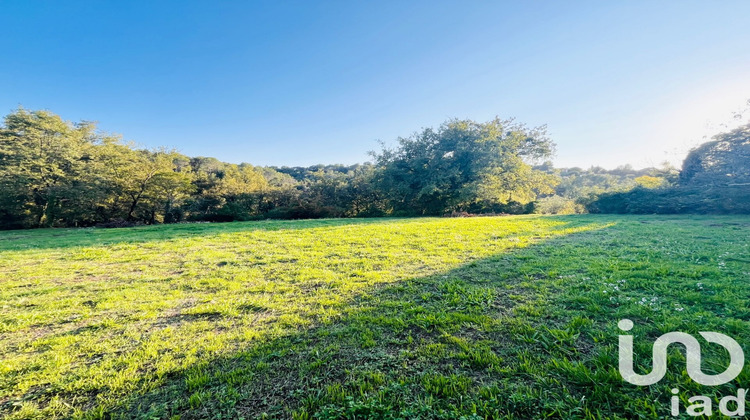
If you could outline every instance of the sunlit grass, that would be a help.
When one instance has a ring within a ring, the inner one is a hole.
[[[617,373],[617,319],[632,318],[641,339],[639,354],[649,353],[650,339],[665,331],[717,330],[733,335],[741,344],[748,341],[750,254],[747,242],[750,220],[738,218],[634,217],[523,217],[500,218],[335,220],[188,225],[119,229],[19,231],[0,233],[0,413],[10,418],[258,418],[452,418],[475,415],[479,418],[536,418],[546,415],[565,418],[633,417],[627,413],[667,415],[670,387],[699,390],[676,372],[661,387],[639,388],[624,384]]]

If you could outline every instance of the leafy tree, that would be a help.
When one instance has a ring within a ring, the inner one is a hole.
[[[4,126],[0,130],[0,193],[4,223],[12,227],[42,227],[56,225],[59,219],[63,217],[65,208],[72,209],[80,208],[82,203],[91,198],[92,175],[88,170],[87,164],[91,158],[92,147],[96,139],[94,124],[86,122],[75,124],[64,121],[59,117],[46,111],[29,111],[19,109],[5,117]],[[76,216],[68,214],[72,219]]]
[[[335,165],[322,167],[318,166],[309,168],[316,171],[308,173],[297,172],[298,175],[302,175],[301,196],[302,200],[310,206],[310,210],[322,217],[339,217],[374,216],[383,214],[387,206],[380,191],[374,186],[375,168],[370,164],[356,165],[349,166]]]
[[[201,220],[227,221],[232,220],[246,220],[258,216],[261,206],[259,193],[271,188],[262,171],[248,164],[237,165],[224,163],[212,158],[201,158],[192,158],[190,164],[195,174],[193,181],[196,192],[191,198],[188,208],[193,213],[191,218]]]
[[[99,159],[101,163],[100,172],[109,190],[110,218],[121,217],[129,221],[143,221],[153,223],[174,207],[176,201],[192,190],[189,167],[176,152],[164,150],[149,151],[145,150],[136,150],[121,144],[112,142],[107,144],[100,150]]]
[[[712,141],[703,144],[691,151],[685,159],[679,181],[683,185],[725,186],[750,185],[750,123],[726,133],[722,133],[714,137]]]
[[[484,124],[468,120],[452,120],[445,123],[436,130],[428,128],[407,138],[400,138],[398,149],[385,148],[378,154],[372,154],[381,170],[379,183],[388,196],[393,210],[398,214],[440,214],[445,212],[466,210],[480,203],[489,204],[526,203],[534,200],[538,193],[550,193],[555,182],[555,177],[531,167],[530,163],[552,156],[554,146],[543,128],[530,129],[511,120],[495,119]]]

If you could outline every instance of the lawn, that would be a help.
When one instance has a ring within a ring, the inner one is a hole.
[[[662,381],[646,388],[624,383],[618,371],[618,320],[633,319],[639,372],[648,372],[653,339],[668,331],[717,331],[731,336],[746,349],[750,341],[750,217],[586,216],[323,220],[174,225],[118,229],[71,229],[0,232],[0,415],[10,419],[98,419],[291,418],[296,419],[455,418],[669,418],[671,388],[678,388],[682,403],[698,393],[718,399],[750,384],[748,370],[726,386],[697,386],[685,373],[682,352],[670,351],[670,371]],[[722,371],[729,357],[717,346],[704,346],[704,372]]]

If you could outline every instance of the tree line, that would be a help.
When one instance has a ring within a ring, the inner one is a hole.
[[[428,128],[398,140],[397,145],[371,153],[372,162],[353,165],[317,165],[309,167],[266,167],[222,162],[212,157],[188,157],[174,150],[138,148],[116,136],[100,133],[93,122],[70,123],[50,112],[19,109],[7,115],[0,129],[0,229],[48,227],[122,226],[190,221],[220,221],[340,217],[417,216],[488,213],[527,213],[634,212],[657,213],[682,212],[750,212],[748,201],[748,126],[716,138],[690,153],[681,171],[668,166],[638,170],[625,166],[610,171],[600,168],[554,168],[549,161],[556,147],[542,127],[530,128],[513,120],[496,119],[483,123],[467,120],[449,120],[436,129]]]
[[[513,121],[496,119],[485,123],[452,119],[436,129],[425,129],[409,137],[399,139],[398,147],[372,153],[373,162],[349,166],[333,165],[306,168],[266,167],[227,163],[208,157],[191,157],[166,149],[146,150],[124,142],[119,137],[100,133],[92,122],[71,123],[50,112],[19,109],[5,116],[0,132],[0,229],[75,226],[119,226],[190,221],[224,221],[275,218],[296,218],[437,215],[453,212],[511,211],[521,209],[541,194],[549,193],[556,182],[555,177],[532,167],[531,163],[551,156],[554,145],[542,128],[529,128]]]

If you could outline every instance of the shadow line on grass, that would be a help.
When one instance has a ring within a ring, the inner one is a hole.
[[[530,333],[530,326],[522,317],[540,315],[545,291],[535,281],[547,274],[539,271],[519,272],[514,270],[527,259],[543,257],[544,251],[580,235],[608,226],[589,221],[579,224],[582,233],[551,237],[524,248],[516,248],[465,264],[452,270],[422,277],[413,277],[362,291],[341,307],[341,315],[335,320],[323,323],[314,320],[314,326],[244,347],[228,355],[219,356],[171,374],[155,390],[125,399],[117,406],[104,411],[95,410],[86,414],[90,418],[220,418],[308,418],[315,413],[329,417],[384,418],[391,412],[408,412],[409,407],[422,407],[413,413],[416,417],[433,418],[432,411],[458,406],[470,388],[508,375],[502,359],[541,349],[532,345],[519,349],[514,335]],[[521,415],[539,414],[531,403],[507,408]],[[557,229],[570,228],[574,219],[561,217],[565,224]],[[572,344],[589,347],[590,343]]]
[[[555,233],[574,226],[589,232],[607,227],[596,218],[555,217],[562,223],[537,242],[525,248],[513,248],[486,258],[471,261],[454,269],[426,276],[417,276],[362,290],[340,306],[341,316],[327,323],[312,319],[314,326],[242,346],[228,354],[204,360],[190,367],[169,373],[157,388],[123,397],[116,406],[94,407],[97,394],[106,394],[106,389],[91,390],[89,402],[78,406],[85,410],[75,417],[96,418],[168,418],[176,414],[183,418],[228,418],[269,416],[284,418],[334,410],[362,400],[367,404],[384,391],[390,406],[359,407],[372,414],[384,409],[399,411],[415,404],[430,410],[456,403],[471,384],[478,384],[493,375],[503,375],[502,358],[514,353],[512,335],[525,332],[529,325],[513,323],[515,311],[531,313],[545,304],[533,282],[546,274],[538,271],[517,272],[520,262],[544,256],[542,251],[580,235]],[[153,385],[154,377],[147,373],[135,388],[144,389]],[[191,318],[179,318],[180,324],[190,324]],[[405,384],[400,389],[390,389],[400,381]],[[485,369],[493,369],[488,377]]]

